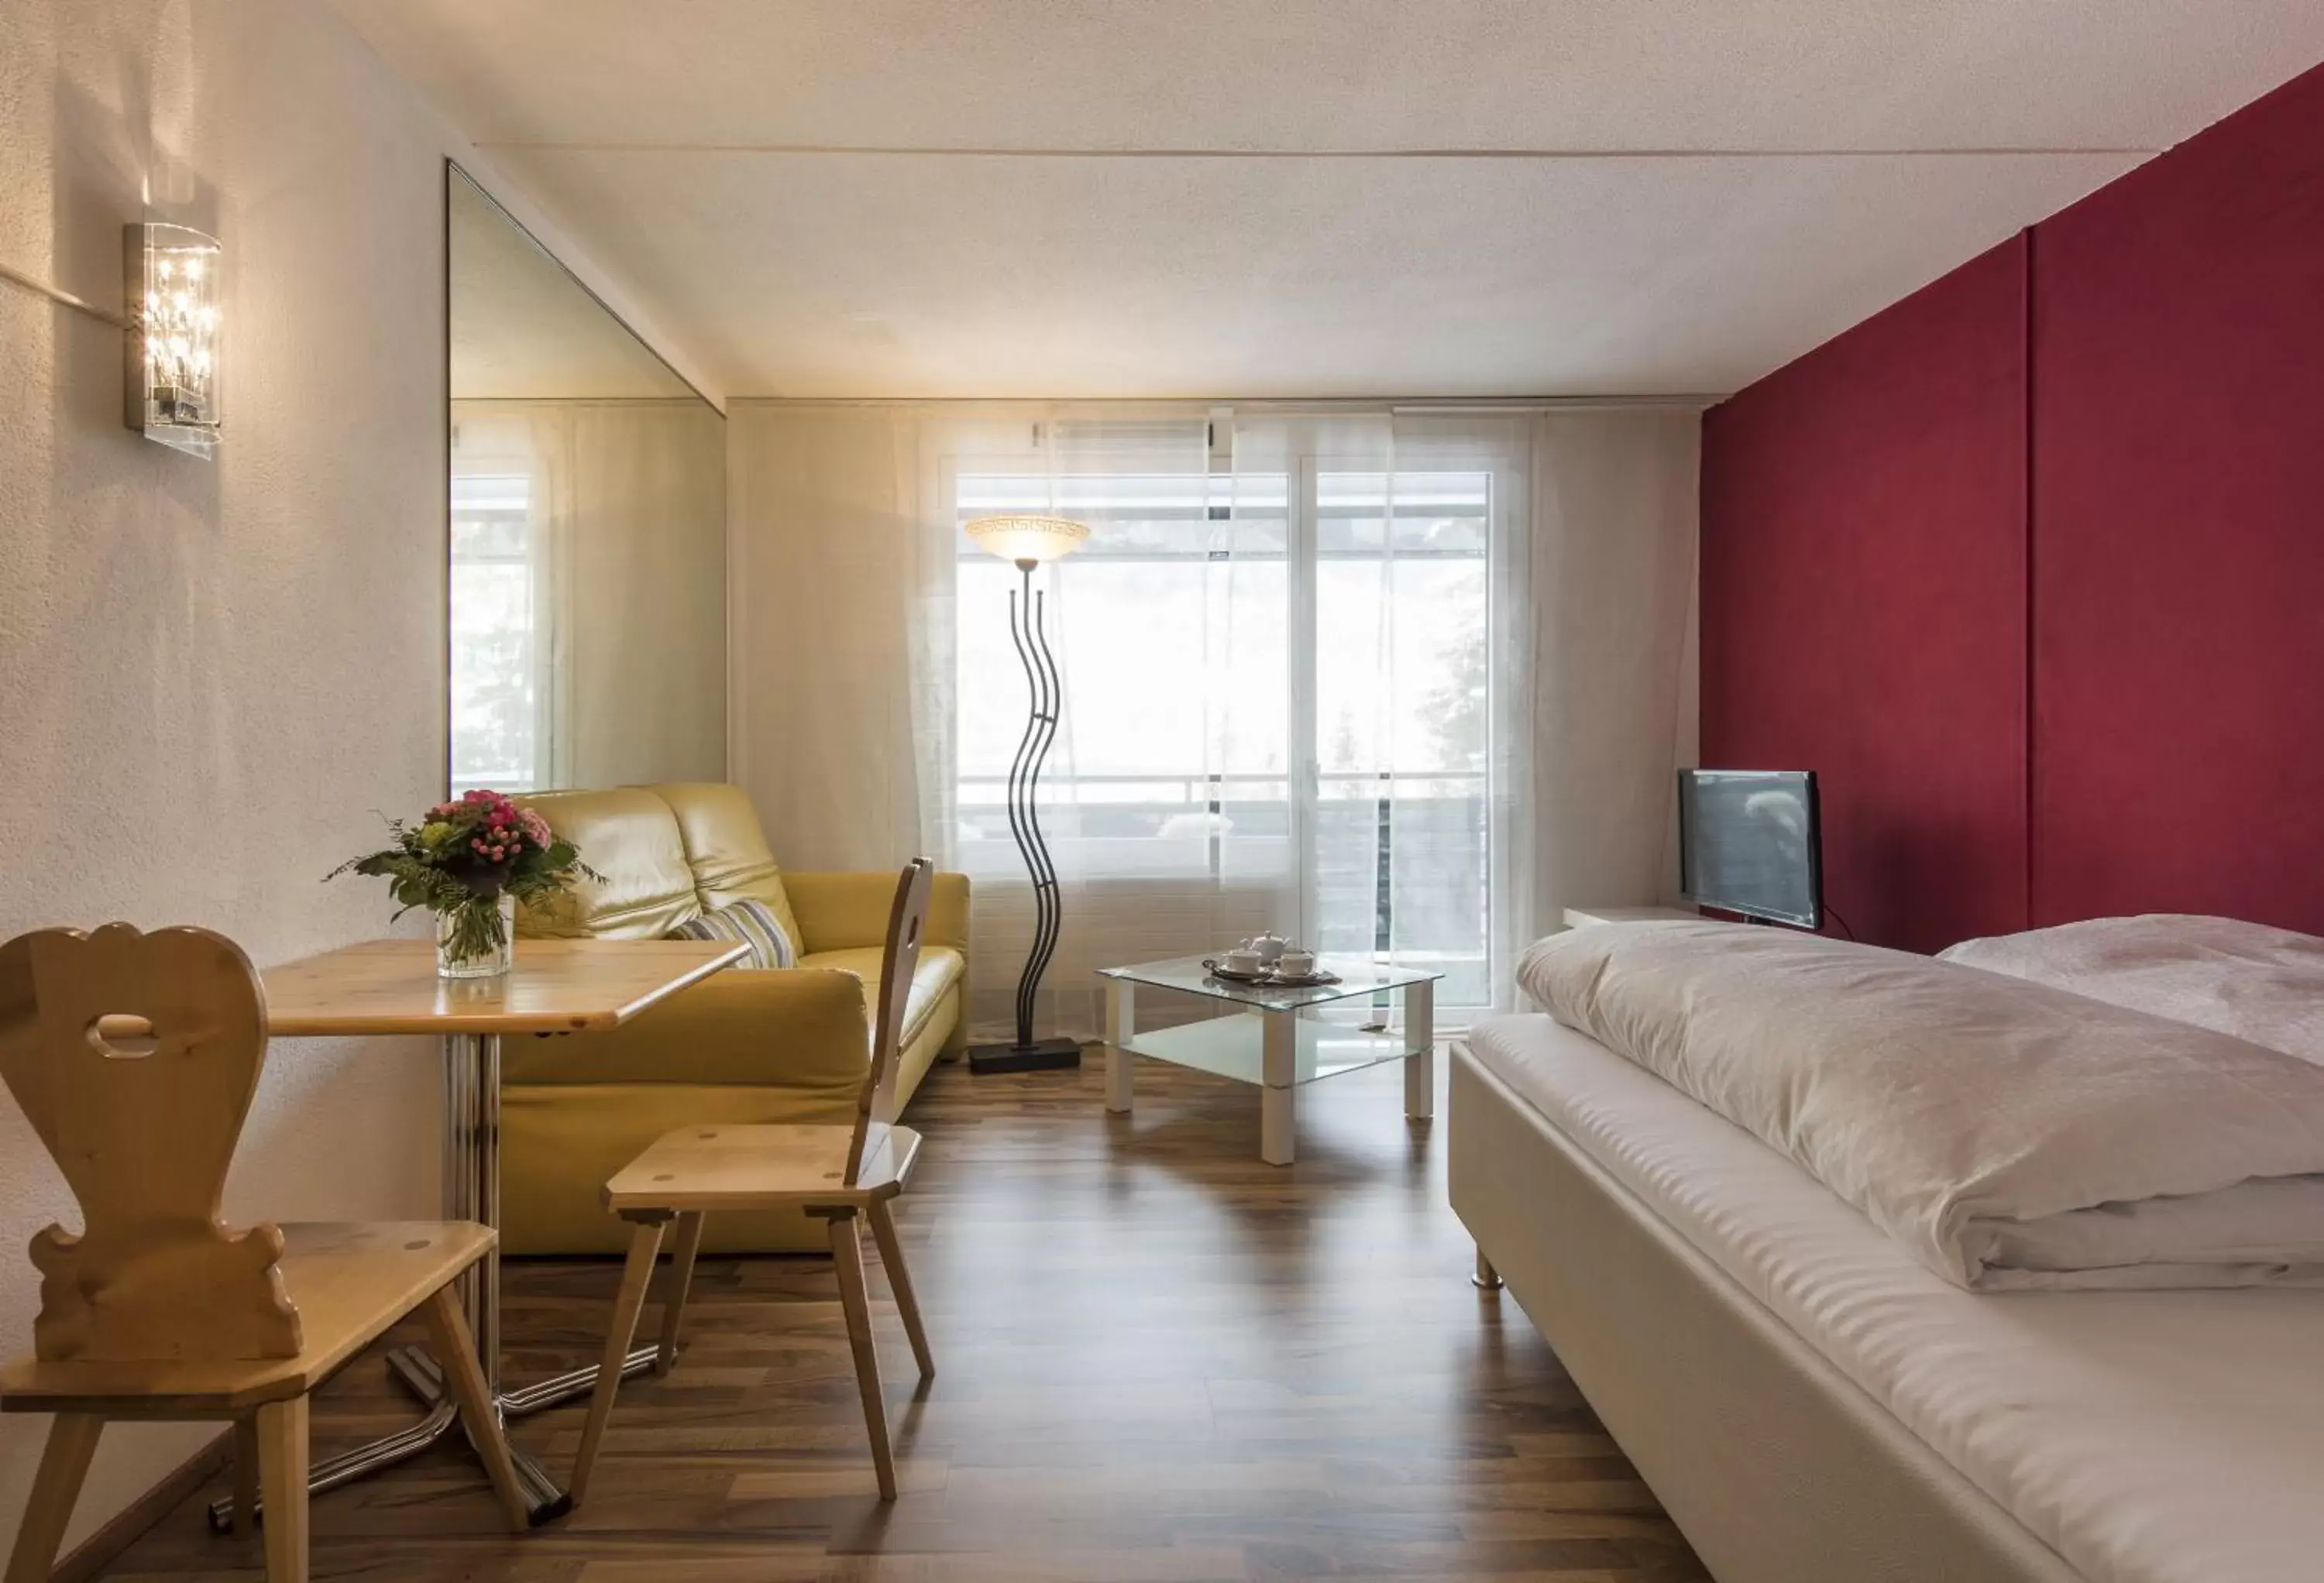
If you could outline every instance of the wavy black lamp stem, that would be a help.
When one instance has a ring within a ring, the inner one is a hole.
[[[1056,870],[1038,823],[1038,793],[1040,772],[1056,732],[1062,700],[1061,680],[1044,630],[1044,595],[1031,585],[1037,561],[1018,560],[1022,588],[1010,594],[1010,634],[1026,675],[1030,701],[1028,719],[1011,765],[1008,784],[1008,814],[1010,831],[1029,874],[1035,904],[1035,933],[1015,997],[1015,1043],[971,1046],[971,1069],[981,1073],[1079,1066],[1081,1046],[1072,1039],[1036,1040],[1033,1030],[1039,983],[1056,949],[1062,910]]]

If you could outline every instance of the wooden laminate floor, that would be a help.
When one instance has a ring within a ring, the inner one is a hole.
[[[1135,1118],[1107,1117],[1095,1052],[1081,1072],[974,1078],[962,1065],[938,1068],[910,1109],[928,1144],[900,1219],[941,1373],[916,1400],[909,1352],[875,1270],[881,1359],[904,1494],[891,1507],[877,1501],[828,1258],[706,1260],[696,1283],[688,1348],[669,1377],[625,1385],[588,1504],[562,1523],[521,1538],[505,1533],[466,1450],[444,1450],[314,1503],[316,1577],[521,1583],[991,1583],[1076,1579],[1176,1583],[1326,1577],[1665,1583],[1707,1577],[1508,1295],[1479,1295],[1467,1282],[1473,1249],[1444,1201],[1444,1125],[1406,1125],[1397,1068],[1347,1074],[1301,1091],[1300,1164],[1283,1170],[1259,1162],[1257,1091],[1219,1078],[1141,1063]],[[613,1262],[530,1262],[508,1267],[509,1376],[520,1383],[594,1358],[619,1272]],[[134,1544],[109,1578],[257,1578],[256,1542],[212,1537],[191,1500]],[[333,1450],[409,1417],[376,1359],[364,1358],[318,1399],[317,1445]],[[523,1420],[515,1437],[561,1477],[579,1437],[579,1405]]]

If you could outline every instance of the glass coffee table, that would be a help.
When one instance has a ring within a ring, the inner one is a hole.
[[[1318,965],[1339,975],[1340,982],[1296,989],[1247,985],[1213,977],[1197,956],[1100,970],[1107,992],[1106,1109],[1122,1114],[1133,1109],[1133,1057],[1162,1061],[1257,1085],[1261,1089],[1261,1158],[1271,1164],[1290,1165],[1296,1155],[1295,1096],[1299,1086],[1336,1074],[1391,1062],[1405,1062],[1405,1107],[1407,1117],[1423,1119],[1434,1114],[1433,984],[1443,975],[1348,960],[1325,960]],[[1205,997],[1234,1006],[1230,1015],[1139,1034],[1135,1028],[1134,995],[1140,984]],[[1299,1017],[1304,1008],[1386,992],[1402,991],[1403,1032],[1378,1032]]]

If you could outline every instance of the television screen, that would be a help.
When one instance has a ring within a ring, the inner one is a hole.
[[[1815,778],[1812,771],[1682,770],[1679,789],[1682,891],[1687,898],[1705,907],[1815,928],[1821,927],[1820,849]]]

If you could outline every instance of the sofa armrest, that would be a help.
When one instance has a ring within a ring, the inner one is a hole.
[[[690,986],[617,1028],[567,1035],[506,1037],[503,1048],[503,1081],[513,1085],[568,1085],[631,1082],[768,1086],[852,1097],[861,1089],[869,1065],[870,1032],[862,981],[854,974],[833,969],[727,970]]]
[[[782,881],[803,937],[800,944],[806,953],[883,946],[899,878],[898,871],[783,871]],[[965,874],[939,872],[933,877],[925,939],[927,944],[950,947],[966,954],[969,925],[969,879]]]

